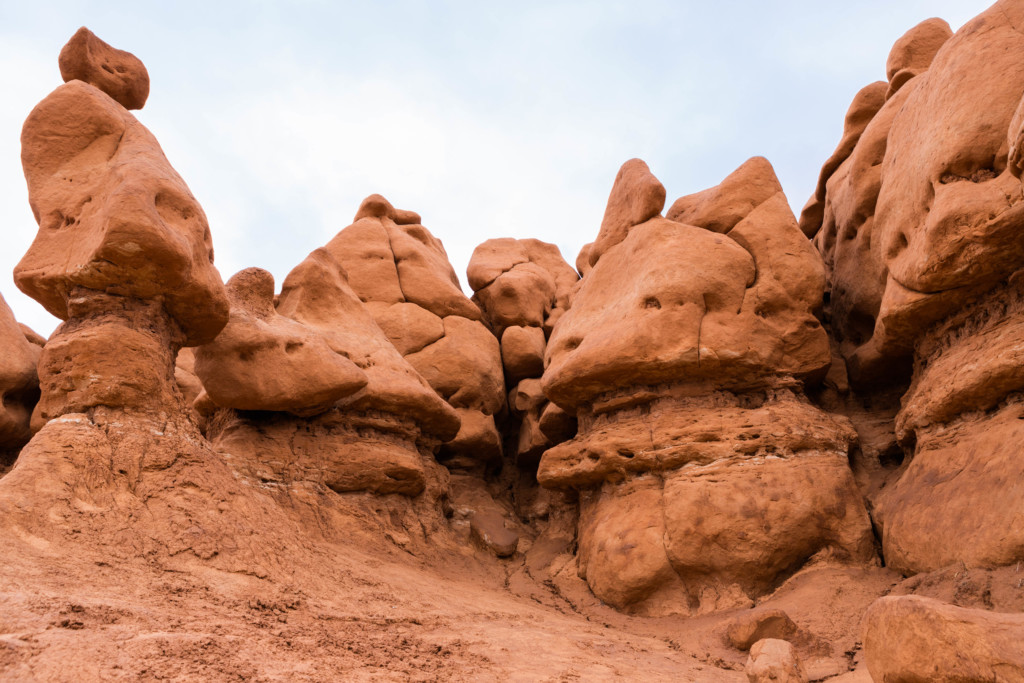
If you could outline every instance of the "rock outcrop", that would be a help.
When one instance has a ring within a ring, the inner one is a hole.
[[[16,321],[5,300],[0,295],[0,385],[0,473],[4,472],[13,462],[19,449],[27,443],[31,437],[30,422],[31,413],[39,397],[39,385],[36,368],[42,347],[31,342],[22,328]]]
[[[614,606],[644,613],[707,611],[743,605],[772,588],[816,554],[829,554],[843,561],[870,562],[874,557],[870,525],[846,461],[853,434],[849,424],[817,410],[803,397],[801,381],[821,379],[830,362],[827,335],[815,316],[824,283],[820,260],[799,229],[767,161],[752,158],[719,187],[676,202],[670,216],[686,216],[692,225],[654,216],[610,237],[549,339],[543,389],[548,398],[579,418],[579,436],[544,453],[538,474],[542,486],[580,490],[579,568],[596,595]],[[630,192],[620,187],[612,190],[608,216],[622,216],[626,209],[613,205]],[[623,171],[616,181],[654,187]]]
[[[518,434],[513,449],[517,463],[524,468],[536,466],[542,451],[575,435],[575,416],[567,414],[543,396],[539,380],[543,373],[547,341],[555,325],[570,307],[571,296],[580,276],[562,259],[558,246],[533,239],[491,239],[475,248],[467,270],[469,284],[474,289],[473,301],[478,304],[490,328],[499,340],[506,384],[510,389],[509,409],[519,420]]]
[[[458,415],[399,354],[347,283],[344,271],[327,250],[317,249],[287,276],[275,307],[273,276],[257,268],[245,269],[230,280],[227,288],[233,311],[226,329],[215,341],[196,350],[195,371],[207,392],[206,400],[220,409],[211,414],[207,435],[236,469],[257,480],[287,483],[302,481],[321,483],[334,490],[417,495],[425,489],[437,445],[454,437],[460,428]]]
[[[421,225],[419,214],[396,209],[380,195],[372,195],[362,202],[353,223],[337,234],[324,248],[345,270],[350,288],[363,301],[376,322],[406,360],[459,414],[462,426],[457,435],[443,446],[440,456],[451,464],[471,467],[501,458],[501,440],[494,419],[506,405],[499,343],[492,333],[482,324],[480,309],[463,294],[440,241]]]
[[[262,554],[241,542],[259,528],[267,511],[239,492],[237,481],[193,425],[175,382],[175,357],[181,346],[212,341],[228,320],[228,301],[213,258],[209,227],[201,207],[165,158],[155,138],[119,103],[91,84],[74,79],[47,96],[28,117],[22,133],[22,159],[33,211],[39,223],[39,233],[15,271],[16,285],[64,321],[40,352],[38,371],[41,395],[33,418],[41,428],[21,451],[13,469],[0,480],[0,512],[5,534],[32,540],[33,547],[79,555],[103,546],[107,557],[168,562],[208,561],[222,569],[251,571]],[[270,556],[281,550],[265,548]]]
[[[1024,557],[1021,498],[1022,464],[1012,454],[1018,439],[1019,392],[1024,388],[1015,339],[1020,313],[1020,273],[1024,255],[1016,236],[1024,219],[1024,201],[1016,158],[1024,77],[1023,10],[1017,2],[999,2],[951,36],[946,23],[935,19],[918,24],[894,45],[887,64],[888,86],[885,103],[866,124],[845,161],[825,164],[815,199],[824,202],[824,220],[814,239],[830,270],[831,323],[853,387],[866,395],[906,377],[910,384],[894,422],[894,435],[910,456],[896,482],[878,493],[873,512],[888,565],[908,573],[934,570],[960,561],[971,567],[1012,563]],[[814,232],[811,207],[804,214],[805,231]],[[847,130],[840,148],[848,148],[853,131]]]
[[[963,681],[1024,681],[1024,615],[1017,613],[1010,614],[962,608],[919,596],[882,597],[872,605],[866,614],[863,639],[867,667],[875,681],[906,683],[921,681],[948,683]]]

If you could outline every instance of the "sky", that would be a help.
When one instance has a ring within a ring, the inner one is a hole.
[[[750,156],[763,155],[772,162],[795,213],[812,193],[820,167],[836,146],[850,99],[864,84],[883,79],[891,43],[916,23],[932,16],[945,18],[954,30],[992,4],[986,0],[862,0],[858,2],[700,0],[499,2],[270,0],[189,2],[0,1],[0,290],[20,321],[48,336],[59,322],[15,288],[11,272],[36,234],[20,163],[20,127],[33,106],[61,83],[56,59],[63,44],[83,24],[115,47],[132,52],[146,64],[152,82],[149,101],[135,116],[151,130],[210,218],[218,268],[225,280],[240,269],[256,265],[273,272],[279,286],[291,268],[349,224],[364,196],[379,192],[399,208],[417,211],[430,231],[441,239],[465,290],[465,269],[475,245],[494,237],[532,237],[555,243],[571,265],[582,246],[595,238],[616,171],[628,158],[641,157],[666,187],[669,200],[715,185]]]

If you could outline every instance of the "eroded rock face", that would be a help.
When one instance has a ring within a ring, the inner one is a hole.
[[[912,455],[896,482],[877,496],[875,513],[887,564],[906,572],[930,571],[959,561],[969,566],[1011,563],[1024,557],[1024,541],[1016,531],[1024,514],[1019,483],[1024,477],[1019,460],[1010,455],[1017,441],[1018,394],[1024,387],[1016,347],[1021,295],[1019,276],[1024,254],[1015,236],[1024,218],[1024,203],[1018,165],[1024,46],[1024,12],[1016,2],[999,2],[951,36],[945,21],[929,20],[913,28],[893,46],[886,69],[890,81],[885,103],[867,124],[850,154],[827,179],[822,227],[814,240],[829,267],[832,325],[853,386],[865,390],[912,375],[895,422],[895,436]]]
[[[928,598],[916,596],[882,597],[870,607],[865,617],[863,641],[867,665],[873,680],[900,683],[923,681],[946,682],[961,681],[1024,681],[1024,641],[1020,638],[1024,628],[1024,615],[999,613],[958,607]]]
[[[13,468],[0,482],[0,519],[42,547],[66,547],[69,554],[101,547],[112,557],[184,562],[199,560],[228,571],[253,570],[257,551],[238,542],[252,535],[266,509],[239,493],[239,485],[193,424],[175,382],[175,355],[183,345],[213,339],[227,321],[227,298],[213,261],[209,231],[201,209],[163,155],[155,139],[121,105],[93,86],[76,79],[58,88],[32,111],[22,132],[23,161],[31,205],[39,223],[39,234],[14,273],[17,285],[64,321],[43,347],[38,366],[41,396],[34,415],[41,427],[21,452]]]
[[[213,264],[212,242],[205,214],[183,181],[166,160],[156,139],[124,108],[101,91],[76,79],[57,88],[31,112],[22,131],[22,160],[29,191],[29,200],[41,230],[15,270],[15,284],[60,319],[67,320],[73,290],[99,291],[123,298],[151,301],[162,298],[165,310],[184,333],[183,343],[194,345],[211,341],[227,322],[228,303],[219,274]]]
[[[463,415],[461,431],[444,445],[439,455],[453,465],[460,462],[468,466],[500,458],[500,439],[493,417],[505,407],[505,392],[499,342],[481,321],[481,310],[463,294],[441,243],[421,223],[418,214],[396,209],[380,195],[372,195],[362,202],[352,225],[339,232],[324,248],[344,269],[350,287],[367,307],[376,322],[401,351],[405,359],[443,399]]]
[[[541,392],[539,380],[543,373],[547,340],[554,326],[569,308],[572,293],[579,279],[578,273],[563,260],[558,246],[533,239],[490,239],[475,249],[467,271],[470,285],[474,290],[473,300],[479,305],[490,327],[499,339],[506,384],[511,387],[509,408],[519,420],[519,436],[515,449],[516,462],[527,468],[534,467],[543,451],[575,433],[574,416],[554,426],[554,409]],[[550,429],[547,433],[541,426],[541,416],[548,410]]]
[[[0,395],[0,473],[12,463],[16,452],[31,438],[30,421],[31,414],[39,396],[39,385],[36,368],[41,348],[30,342],[22,328],[16,321],[5,300],[0,295]]]
[[[620,242],[609,247],[583,279],[568,311],[560,320],[549,340],[542,390],[554,403],[579,417],[579,435],[544,453],[537,476],[543,486],[580,490],[579,570],[599,599],[638,613],[703,612],[749,605],[816,554],[829,554],[843,562],[871,562],[874,556],[870,526],[846,460],[853,433],[849,425],[811,406],[802,395],[801,380],[822,376],[830,361],[828,340],[814,313],[821,301],[823,277],[820,261],[797,225],[767,160],[751,159],[719,187],[676,201],[671,215],[689,217],[690,225],[655,216],[626,230]]]
[[[347,283],[343,269],[325,249],[318,249],[286,277],[275,311],[272,276],[256,268],[243,271],[229,281],[228,291],[232,304],[231,320],[221,337],[197,351],[196,370],[212,402],[221,408],[212,418],[207,432],[217,449],[227,455],[237,469],[256,479],[287,482],[306,481],[321,483],[337,491],[364,491],[418,495],[427,486],[425,460],[431,460],[439,443],[453,438],[460,428],[459,416],[397,352]]]

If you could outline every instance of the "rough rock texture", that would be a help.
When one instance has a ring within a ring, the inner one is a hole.
[[[501,457],[500,442],[494,418],[504,407],[505,393],[499,342],[481,321],[481,310],[463,294],[440,241],[421,225],[419,215],[396,209],[378,194],[363,201],[352,224],[337,234],[324,248],[344,268],[350,288],[365,302],[374,319],[402,352],[407,362],[456,410],[481,414],[463,421],[463,430],[441,450],[440,457],[464,463],[487,462]]]
[[[1024,199],[1011,151],[1016,149],[1024,74],[1020,59],[1024,52],[1024,13],[1017,2],[999,2],[951,36],[946,23],[936,19],[920,23],[894,44],[886,69],[890,84],[886,102],[865,128],[850,155],[827,179],[823,225],[814,239],[829,269],[831,325],[853,386],[863,395],[906,388],[892,422],[892,435],[909,456],[892,482],[872,494],[873,513],[887,564],[907,573],[931,571],[959,562],[971,567],[1012,564],[1024,557],[1024,539],[1017,533],[1024,511],[1020,504],[1023,469],[1013,454],[1017,441],[1018,394],[1024,387],[1016,341],[1021,309],[1020,270],[1024,255],[1016,241]]]
[[[750,655],[746,665],[745,672],[750,683],[806,683],[808,679],[804,672],[792,645],[785,640],[771,639],[765,639],[757,642],[750,650]]]
[[[31,437],[30,424],[31,413],[39,397],[39,384],[36,370],[41,348],[30,341],[25,332],[15,319],[5,300],[0,295],[0,474],[12,463],[17,452]]]
[[[256,268],[243,271],[230,280],[228,290],[233,306],[230,322],[221,337],[197,351],[196,370],[212,402],[222,409],[211,418],[207,434],[217,449],[248,475],[264,481],[321,483],[336,491],[365,491],[418,495],[428,486],[427,475],[437,467],[427,465],[440,442],[452,439],[459,430],[460,418],[403,358],[385,336],[345,280],[344,271],[326,250],[318,249],[287,276],[275,310],[271,275]]]
[[[576,433],[572,418],[551,429],[551,436],[541,428],[541,415],[551,410],[537,380],[543,375],[547,337],[571,305],[571,295],[580,277],[563,259],[557,246],[537,240],[503,238],[490,240],[475,248],[467,270],[469,284],[474,290],[473,301],[479,305],[486,321],[499,339],[506,384],[511,388],[508,406],[514,416],[505,430],[519,433],[511,450],[519,466],[529,468],[535,464],[543,451]]]
[[[675,203],[697,226],[657,218],[629,227],[623,240],[609,248],[582,281],[571,308],[552,331],[542,389],[551,400],[579,417],[579,436],[544,452],[537,477],[543,486],[581,490],[579,569],[597,596],[616,607],[648,614],[704,612],[749,605],[820,551],[846,562],[871,562],[874,552],[868,519],[846,461],[853,429],[811,406],[801,394],[799,378],[821,377],[830,363],[827,337],[813,313],[820,304],[823,279],[820,262],[798,227],[767,161],[753,159],[731,176],[725,190],[706,191]],[[727,197],[728,188],[736,188],[739,198]]]
[[[59,58],[60,73],[65,82],[79,80],[96,87],[127,109],[142,109],[149,95],[150,84],[148,72],[142,61],[130,53],[111,47],[86,28],[82,26],[61,51]]]
[[[964,609],[929,598],[914,596],[883,597],[871,606],[865,617],[864,644],[867,666],[874,680],[895,683],[981,681],[1024,681],[1024,614],[1005,614],[975,609]]]
[[[41,230],[15,270],[15,284],[60,319],[67,319],[73,289],[80,288],[132,299],[162,300],[164,308],[184,333],[183,343],[193,345],[211,341],[227,322],[228,303],[219,274],[212,264],[213,250],[206,216],[181,178],[168,163],[153,135],[119,104],[93,86],[76,79],[57,88],[34,109],[26,121],[22,133],[22,161],[29,190],[29,201]]]

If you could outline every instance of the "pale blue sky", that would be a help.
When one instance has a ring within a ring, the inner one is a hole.
[[[581,246],[595,237],[615,172],[628,158],[642,157],[667,187],[669,200],[714,185],[748,157],[763,154],[773,163],[795,212],[812,192],[819,168],[839,140],[844,112],[858,88],[883,78],[889,47],[903,32],[926,17],[941,16],[956,29],[991,3],[971,0],[824,2],[360,2],[0,2],[0,189],[0,290],[20,320],[47,335],[57,322],[14,287],[10,272],[36,233],[18,160],[20,127],[31,108],[61,82],[56,61],[61,46],[81,24],[145,61],[153,82],[148,104],[137,116],[159,139],[169,159],[190,186],[209,217],[223,278],[247,266],[265,267],[280,280],[303,257],[349,223],[363,196],[379,191],[398,207],[414,210],[443,242],[462,282],[472,248],[491,236],[535,237],[557,243],[570,264]]]

